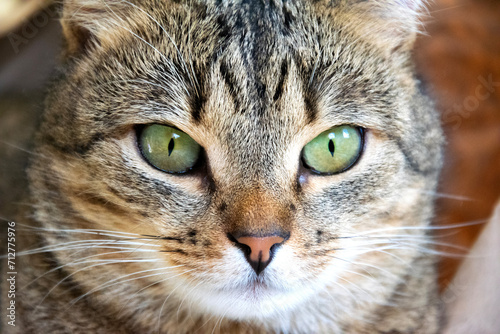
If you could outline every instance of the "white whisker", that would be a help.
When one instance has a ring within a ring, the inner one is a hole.
[[[139,260],[117,260],[103,261],[99,261],[100,263],[85,267],[75,271],[63,278],[55,285],[50,289],[38,304],[37,307],[39,307],[43,302],[50,294],[53,291],[61,284],[69,278],[80,272],[96,267],[104,265],[114,264],[121,263],[147,262],[155,262],[155,260],[143,260],[137,259]],[[94,261],[89,261],[92,262]]]
[[[53,268],[53,269],[47,271],[43,274],[37,277],[25,285],[23,288],[25,288],[33,283],[39,279],[53,272],[55,272],[66,267],[77,266],[83,264],[94,262],[106,262],[104,261],[108,259],[88,260],[90,259],[99,257],[103,256],[107,256],[111,255],[128,253],[129,255],[131,252],[127,250],[125,251],[121,251],[101,253],[95,254],[66,263]]]
[[[166,267],[160,268],[150,269],[129,274],[120,276],[120,277],[110,280],[105,283],[95,287],[79,297],[72,300],[70,303],[72,306],[80,300],[93,293],[116,285],[125,283],[140,279],[161,275],[168,273],[169,272],[164,272],[146,275],[141,276],[139,277],[135,277],[121,281],[118,280],[135,275],[139,273],[162,270],[179,267],[183,267],[180,264],[179,266],[175,266],[164,268]],[[149,262],[157,262],[155,259]],[[111,282],[115,282],[111,284]],[[176,276],[171,276],[174,277]]]

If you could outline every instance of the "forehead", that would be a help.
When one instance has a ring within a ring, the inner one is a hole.
[[[352,115],[360,122],[369,122],[369,126],[382,127],[390,125],[392,109],[399,94],[397,81],[392,75],[389,61],[382,58],[375,50],[344,31],[342,25],[311,6],[302,6],[300,11],[287,2],[276,4],[272,2],[249,1],[242,3],[225,2],[219,6],[202,4],[174,5],[148,9],[149,13],[141,19],[137,33],[129,34],[128,42],[122,55],[132,67],[147,67],[143,74],[155,76],[161,84],[175,92],[175,99],[183,104],[178,113],[184,117],[181,123],[199,122],[209,112],[216,113],[218,109],[225,112],[230,108],[235,115],[244,114],[248,117],[266,118],[287,117],[287,112],[278,106],[281,99],[303,104],[301,111],[308,122],[327,118],[331,123],[333,115],[341,121],[353,122]],[[215,103],[216,109],[207,108],[210,98],[225,101],[223,105]],[[368,109],[378,110],[366,118]],[[139,74],[136,68],[133,75]]]

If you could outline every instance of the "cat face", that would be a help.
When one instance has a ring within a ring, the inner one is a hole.
[[[178,319],[204,316],[285,326],[298,311],[318,318],[320,306],[328,306],[331,319],[340,319],[353,310],[369,312],[374,305],[391,297],[426,243],[425,229],[431,216],[432,204],[428,192],[433,191],[440,166],[441,134],[432,107],[420,92],[409,64],[408,51],[413,37],[411,26],[416,20],[410,13],[417,2],[386,6],[383,25],[376,5],[345,2],[331,4],[315,3],[173,3],[165,1],[74,1],[66,1],[64,30],[67,37],[66,61],[60,79],[49,97],[39,140],[38,154],[30,171],[32,190],[37,206],[36,217],[48,230],[46,240],[57,249],[56,257],[83,289],[85,298],[99,302],[136,323],[168,327]],[[346,150],[346,162],[338,167],[322,163],[324,156],[342,150],[344,129],[355,139]],[[326,137],[337,131],[338,142]],[[318,140],[319,154],[311,145]],[[173,158],[181,149],[188,154]]]

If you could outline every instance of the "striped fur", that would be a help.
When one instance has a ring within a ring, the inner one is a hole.
[[[439,314],[429,222],[432,216],[432,198],[441,164],[442,134],[431,103],[422,93],[411,66],[410,51],[418,26],[417,12],[423,7],[421,1],[271,1],[65,0],[62,21],[67,42],[59,79],[51,90],[38,139],[38,147],[29,172],[35,209],[34,218],[42,247],[24,259],[39,266],[26,264],[28,282],[41,275],[24,291],[24,333],[435,333],[438,329]],[[204,148],[204,165],[188,175],[172,175],[152,168],[141,156],[136,143],[136,128],[151,123],[173,125],[190,135]],[[340,124],[352,124],[366,129],[364,154],[355,166],[342,174],[318,177],[301,166],[301,148],[323,131]],[[261,233],[279,228],[289,232],[289,238],[279,249],[262,275],[256,276],[239,249],[225,235],[236,228]]]

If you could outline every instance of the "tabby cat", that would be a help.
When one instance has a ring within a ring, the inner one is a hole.
[[[49,96],[29,174],[34,211],[32,227],[24,238],[32,239],[22,265],[21,295],[17,297],[19,320],[15,329],[23,333],[436,333],[441,325],[431,236],[428,228],[433,210],[432,198],[441,165],[442,134],[431,102],[424,96],[412,70],[411,51],[424,1],[292,0],[64,0],[62,24],[66,42],[61,69]]]

